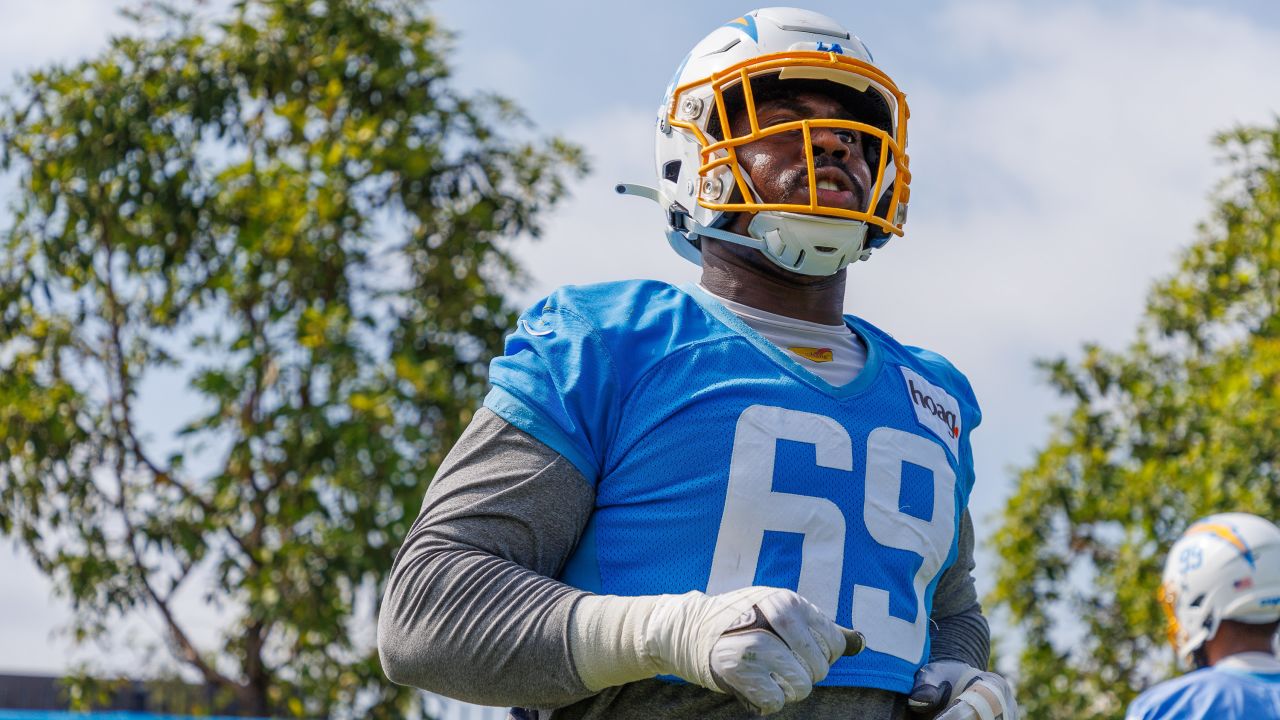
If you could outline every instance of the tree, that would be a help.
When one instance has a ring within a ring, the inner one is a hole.
[[[1193,519],[1216,511],[1243,510],[1274,518],[1280,513],[1280,119],[1275,126],[1236,129],[1215,139],[1232,170],[1217,192],[1211,218],[1199,227],[1199,239],[1183,253],[1178,270],[1153,286],[1135,341],[1121,352],[1087,345],[1079,362],[1061,358],[1041,364],[1053,388],[1072,404],[1032,463],[1018,472],[1016,489],[1006,505],[994,546],[1000,559],[994,599],[1024,638],[1019,670],[1019,692],[1030,718],[1121,718],[1128,702],[1145,686],[1169,676],[1174,668],[1156,595],[1165,552]]]
[[[216,24],[200,17],[197,6],[145,5],[136,36],[118,38],[91,61],[27,74],[0,107],[3,164],[19,181],[0,256],[0,531],[16,537],[74,607],[76,638],[100,638],[118,618],[144,612],[161,621],[174,661],[255,715],[398,717],[410,695],[385,681],[369,636],[373,612],[355,615],[360,598],[374,600],[435,468],[483,396],[487,363],[515,318],[501,293],[522,277],[509,251],[517,238],[538,235],[540,218],[585,167],[579,148],[533,136],[516,107],[495,95],[463,94],[450,85],[449,35],[410,0],[238,0]],[[147,436],[138,406],[158,377],[183,376],[193,400],[190,422]],[[217,647],[199,647],[174,606],[176,593],[191,584],[235,616]]]

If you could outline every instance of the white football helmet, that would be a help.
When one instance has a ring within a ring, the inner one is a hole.
[[[1163,573],[1160,598],[1168,619],[1168,635],[1178,657],[1189,666],[1198,664],[1194,657],[1206,641],[1214,637],[1222,620],[1233,620],[1246,623],[1269,623],[1280,619],[1280,528],[1259,516],[1238,512],[1212,515],[1194,523],[1170,549]]]
[[[617,192],[641,195],[658,201],[667,213],[668,239],[679,255],[701,264],[699,237],[708,236],[758,249],[778,265],[800,274],[829,276],[902,232],[909,194],[905,96],[885,73],[876,67],[864,43],[826,15],[793,8],[757,9],[720,27],[697,44],[675,72],[658,113],[656,139],[658,188],[619,184]],[[815,178],[815,154],[809,138],[814,127],[861,133],[872,177],[871,188],[861,188],[865,206],[857,209],[822,205]],[[781,133],[791,133],[805,144],[809,204],[762,202],[737,157],[741,146]],[[856,120],[814,118],[759,127],[755,97],[763,92],[787,93],[789,83],[802,81],[807,88],[821,89],[849,109]],[[755,213],[746,237],[723,229],[732,213]],[[750,122],[748,132],[734,136],[728,106],[736,117],[744,109]]]

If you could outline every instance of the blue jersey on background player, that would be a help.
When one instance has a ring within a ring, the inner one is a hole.
[[[848,315],[845,322],[867,346],[866,364],[852,383],[835,388],[808,371],[700,289],[640,281],[561,289],[526,313],[492,368],[488,408],[569,458],[597,487],[596,510],[562,578],[571,585],[601,594],[648,595],[698,590],[713,594],[759,584],[794,589],[834,620],[865,633],[868,652],[836,662],[825,681],[908,692],[916,669],[927,660],[929,612],[936,580],[955,558],[959,519],[974,483],[969,434],[981,417],[967,380],[940,355],[901,344],[863,320]]]
[[[1131,705],[1125,720],[1280,720],[1280,662],[1268,654],[1245,653],[1231,656],[1210,667],[1200,669],[1154,687],[1140,695]]]

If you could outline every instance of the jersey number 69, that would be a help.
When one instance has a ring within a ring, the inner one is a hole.
[[[772,490],[778,439],[814,445],[817,466],[851,472],[853,459],[851,436],[840,423],[823,415],[755,404],[742,413],[737,422],[724,512],[719,529],[707,589],[712,594],[749,586],[754,582],[765,531],[778,531],[803,534],[798,592],[834,620],[838,608],[845,549],[846,517],[834,502],[825,498]],[[896,428],[878,427],[867,435],[863,522],[870,536],[883,546],[917,553],[923,560],[911,581],[916,607],[915,619],[909,621],[889,615],[889,590],[859,583],[853,586],[853,627],[864,633],[869,648],[914,663],[921,661],[928,627],[924,593],[943,566],[955,536],[955,474],[942,447],[928,439]],[[931,470],[934,484],[932,513],[926,521],[899,510],[903,461]]]

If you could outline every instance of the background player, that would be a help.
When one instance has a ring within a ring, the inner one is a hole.
[[[1280,619],[1280,528],[1260,517],[1244,513],[1226,513],[1207,517],[1193,524],[1172,547],[1166,561],[1160,594],[1169,620],[1169,637],[1181,662],[1195,671],[1151,688],[1138,697],[1129,708],[1126,720],[1274,720],[1280,718],[1280,660],[1276,659],[1274,643]]]
[[[825,16],[785,7],[751,12],[712,32],[683,61],[664,99],[657,128],[658,188],[622,187],[662,204],[673,248],[703,266],[701,285],[682,288],[642,281],[560,289],[527,311],[491,370],[492,393],[440,469],[390,577],[378,626],[384,667],[391,678],[472,702],[517,705],[516,716],[565,718],[742,717],[742,707],[805,718],[901,718],[909,705],[925,715],[954,704],[942,717],[1017,718],[1005,680],[986,672],[989,637],[972,582],[973,529],[965,508],[974,481],[969,436],[981,417],[968,382],[943,357],[899,343],[864,320],[842,314],[847,266],[902,231],[909,191],[905,98],[856,37]],[[837,621],[864,633],[868,649],[849,658]]]

